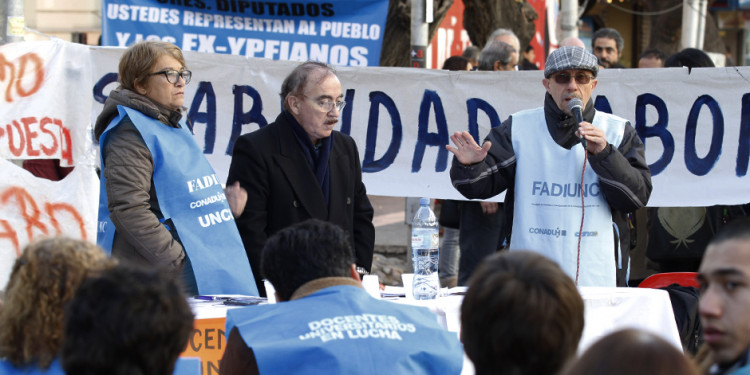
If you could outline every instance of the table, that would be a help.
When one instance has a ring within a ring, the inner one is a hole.
[[[637,288],[580,287],[579,290],[584,300],[585,312],[585,324],[578,350],[580,354],[600,338],[616,330],[627,328],[641,329],[654,333],[682,350],[681,342],[668,293],[659,289]],[[227,310],[234,307],[224,305],[220,302],[210,301],[196,302],[191,300],[191,306],[196,317],[194,330],[190,338],[187,349],[182,355],[188,357],[201,357],[202,363],[203,375],[218,374],[218,362],[223,354],[225,342],[225,319]],[[443,327],[452,332],[460,333],[460,307],[463,299],[463,295],[448,295],[434,300],[422,301],[400,299],[392,300],[396,303],[403,303],[424,306],[436,313],[438,320]],[[473,374],[473,368],[466,359],[463,374]]]

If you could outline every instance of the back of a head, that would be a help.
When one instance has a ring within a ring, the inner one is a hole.
[[[180,285],[167,274],[149,269],[143,269],[130,265],[119,265],[83,282],[66,309],[66,315],[61,360],[64,370],[69,374],[92,375],[167,375],[172,374],[176,360],[184,350],[193,327],[193,315]]]
[[[681,351],[665,340],[651,333],[633,329],[625,329],[609,334],[595,343],[579,358],[563,371],[561,375],[625,375],[638,374],[661,375],[698,375],[698,371],[693,364]]]
[[[325,277],[350,277],[350,267],[355,261],[348,234],[342,229],[334,224],[315,219],[311,219],[288,227],[280,231],[268,238],[262,251],[261,269],[263,276],[272,283],[276,292],[282,300],[288,300],[297,288],[310,281]]]
[[[485,49],[492,41],[499,40],[511,45],[515,50],[520,50],[520,42],[516,34],[510,29],[502,28],[498,28],[490,35],[485,45]]]
[[[63,319],[64,306],[73,296],[76,290],[88,274],[110,266],[112,262],[98,246],[86,241],[62,237],[55,237],[36,241],[28,245],[14,263],[5,293],[3,306],[0,310],[0,358],[5,358],[17,366],[34,364],[45,369],[56,356],[62,343]]]
[[[469,46],[464,49],[462,56],[468,59],[473,62],[478,62],[478,60],[481,50],[476,46]]]
[[[537,253],[524,251],[499,252],[486,258],[472,275],[467,292],[461,307],[462,339],[465,351],[474,364],[477,374],[555,374],[575,353],[583,331],[584,317],[583,301],[574,283],[555,262]]]
[[[665,62],[664,67],[687,67],[691,69],[698,67],[715,67],[715,65],[711,59],[706,53],[699,49],[691,48],[686,48],[681,51],[670,56]]]
[[[462,56],[452,56],[445,60],[442,68],[443,70],[458,71],[465,71],[470,63],[468,59]]]

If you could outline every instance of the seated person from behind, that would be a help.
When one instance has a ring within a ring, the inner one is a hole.
[[[61,351],[61,362],[66,374],[89,375],[173,375],[178,357],[186,348],[193,326],[193,314],[188,304],[181,284],[169,274],[150,268],[138,268],[134,265],[122,264],[84,281],[65,310],[64,341]]]
[[[262,273],[274,286],[279,303],[228,310],[227,317],[228,342],[221,364],[221,375],[242,374],[320,373],[327,374],[459,374],[462,367],[462,350],[456,334],[443,329],[438,324],[436,315],[425,308],[382,301],[373,298],[363,289],[355,266],[353,252],[346,232],[330,223],[312,219],[291,226],[278,232],[267,240],[262,253]]]
[[[469,286],[461,307],[461,334],[466,354],[474,364],[477,375],[487,374],[504,375],[527,375],[556,374],[568,360],[574,357],[583,331],[584,321],[584,304],[575,284],[554,261],[538,253],[526,251],[496,252],[482,262],[470,279]]]

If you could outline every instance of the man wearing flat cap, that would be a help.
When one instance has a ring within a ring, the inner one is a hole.
[[[581,286],[626,286],[630,232],[625,214],[646,205],[652,189],[649,170],[644,156],[644,146],[631,124],[625,119],[595,110],[591,96],[597,84],[598,65],[596,57],[580,47],[568,46],[556,50],[548,57],[542,82],[547,91],[543,107],[518,112],[513,114],[498,127],[491,130],[481,147],[468,132],[456,132],[451,137],[453,144],[445,147],[455,155],[450,173],[453,185],[464,196],[471,199],[487,199],[507,190],[505,198],[506,233],[510,233],[510,250],[530,250],[539,252],[554,260]],[[582,100],[582,122],[578,122],[569,108],[569,102],[574,99]]]

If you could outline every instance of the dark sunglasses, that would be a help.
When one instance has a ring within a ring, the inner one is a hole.
[[[575,76],[565,73],[561,73],[551,77],[556,83],[561,84],[568,84],[571,80],[571,78],[574,78],[577,84],[588,84],[594,77],[590,75],[582,73],[574,75]]]

